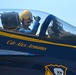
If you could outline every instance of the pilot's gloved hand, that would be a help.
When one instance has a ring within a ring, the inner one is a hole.
[[[39,22],[39,21],[42,19],[38,16],[35,17],[34,15],[34,19]]]

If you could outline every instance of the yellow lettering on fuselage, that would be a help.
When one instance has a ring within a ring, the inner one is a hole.
[[[42,46],[38,46],[30,44],[29,47],[29,48],[38,49],[43,50],[45,50],[48,49]]]

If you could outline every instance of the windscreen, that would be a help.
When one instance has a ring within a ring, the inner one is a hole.
[[[47,29],[46,34],[48,37],[49,38],[53,38],[57,39],[68,40],[73,41],[71,40],[75,41],[76,39],[76,27],[75,27],[72,25],[71,25],[68,23],[56,17],[55,18],[51,20],[50,24],[49,24]]]

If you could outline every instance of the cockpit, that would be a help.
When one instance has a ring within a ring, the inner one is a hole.
[[[27,34],[29,33],[25,34],[27,33],[18,32],[18,30],[21,26],[22,27],[21,21],[19,15],[20,17],[20,13],[24,10],[22,9],[23,10],[19,9],[21,10],[17,9],[12,9],[8,10],[10,9],[4,9],[6,10],[2,9],[0,11],[0,30],[6,31],[9,32],[16,33],[24,35],[36,36],[37,37],[49,39],[53,39],[68,40],[76,40],[76,35],[75,30],[76,32],[76,27],[73,26],[67,23],[53,15],[48,13],[35,10],[29,10],[32,12],[33,16],[33,20],[34,22],[34,17],[39,16],[41,18],[39,22],[40,24],[37,29],[35,34]],[[31,31],[33,27],[33,21],[29,27]]]

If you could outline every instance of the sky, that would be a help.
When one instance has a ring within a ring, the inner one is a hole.
[[[42,11],[47,12],[54,15],[59,18],[67,22],[72,25],[76,26],[76,0],[0,0],[0,9],[27,9],[38,10]]]

